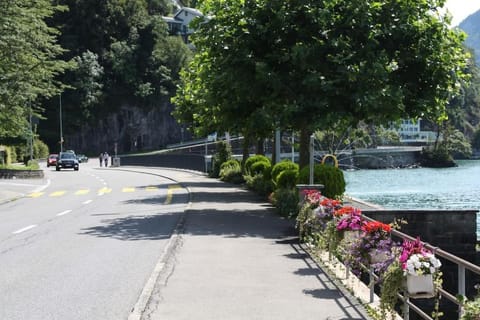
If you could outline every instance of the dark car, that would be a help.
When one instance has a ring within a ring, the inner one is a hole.
[[[60,171],[62,169],[71,168],[78,172],[79,168],[79,162],[75,154],[70,152],[61,152],[58,157],[56,165],[56,171]]]
[[[47,159],[47,167],[54,166],[56,165],[57,161],[58,154],[50,154]]]

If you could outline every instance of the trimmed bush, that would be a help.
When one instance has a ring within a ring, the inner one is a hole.
[[[276,183],[275,184],[277,189],[280,188],[286,188],[295,189],[297,178],[298,180],[299,170],[297,169],[288,169],[281,172],[280,173],[277,177]]]
[[[212,169],[210,173],[211,178],[212,177],[217,178],[219,177],[221,165],[232,158],[232,151],[231,146],[228,142],[224,141],[219,141],[216,145],[216,152],[212,158]]]
[[[268,161],[263,161],[258,161],[252,164],[251,167],[250,171],[252,176],[256,175],[261,174],[267,179],[270,177],[271,169],[271,163]]]
[[[315,164],[314,167],[314,184],[323,184],[325,188],[321,191],[322,195],[323,195],[329,198],[336,199],[340,198],[344,194],[346,185],[343,173],[340,169],[330,165],[326,164]],[[299,175],[298,179],[298,183],[303,184],[309,184],[309,168],[308,166],[301,169]]]
[[[253,175],[251,171],[251,168],[254,163],[261,161],[268,162],[271,166],[271,162],[269,158],[263,155],[254,155],[245,160],[244,167],[244,173],[247,175]]]
[[[271,179],[268,179],[264,178],[263,174],[257,174],[253,176],[248,175],[244,175],[247,187],[260,195],[265,196],[271,193],[273,189],[273,185]]]
[[[231,159],[223,163],[220,167],[220,180],[225,181],[233,183],[243,183],[244,181],[241,168],[241,165],[239,161],[235,159]]]
[[[296,189],[288,188],[278,188],[272,195],[271,199],[273,204],[276,208],[281,216],[289,218],[296,216],[298,212],[298,204],[299,200],[298,197],[298,193]]]
[[[285,160],[278,163],[277,163],[273,166],[271,175],[273,180],[274,184],[277,184],[277,179],[281,172],[288,170],[294,170],[298,171],[299,170],[299,166],[295,163],[290,160]]]

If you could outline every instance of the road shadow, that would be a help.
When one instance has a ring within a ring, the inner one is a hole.
[[[103,224],[82,229],[80,233],[81,235],[85,235],[122,240],[134,241],[139,240],[158,240],[170,238],[171,233],[181,216],[181,213],[174,213],[172,214],[164,214],[141,216],[133,216],[109,219],[105,219],[100,222]]]

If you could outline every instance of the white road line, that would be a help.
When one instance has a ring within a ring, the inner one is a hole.
[[[38,226],[36,225],[32,225],[28,226],[13,232],[13,234],[19,234],[23,232],[27,231],[36,227]]]
[[[73,210],[66,210],[64,211],[59,213],[55,216],[62,216],[71,212]]]
[[[88,204],[92,202],[94,200],[87,200],[82,203],[83,204]]]

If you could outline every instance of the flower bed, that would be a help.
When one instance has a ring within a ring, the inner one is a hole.
[[[307,190],[304,194],[304,201],[297,219],[297,227],[300,232],[300,237],[313,251],[317,248],[326,250],[349,268],[354,273],[359,276],[372,270],[378,275],[381,297],[379,318],[386,319],[388,315],[394,314],[399,292],[411,298],[426,298],[439,297],[438,293],[441,283],[440,261],[435,257],[434,253],[426,249],[418,238],[414,241],[404,240],[402,244],[393,241],[391,235],[392,230],[398,227],[397,221],[387,224],[370,220],[362,216],[361,209],[349,206],[342,206],[341,202],[323,197],[319,191],[313,190]],[[439,316],[437,298],[436,307],[431,316],[437,320]],[[419,286],[425,278],[426,287]],[[358,235],[354,237],[349,236],[352,232]]]

